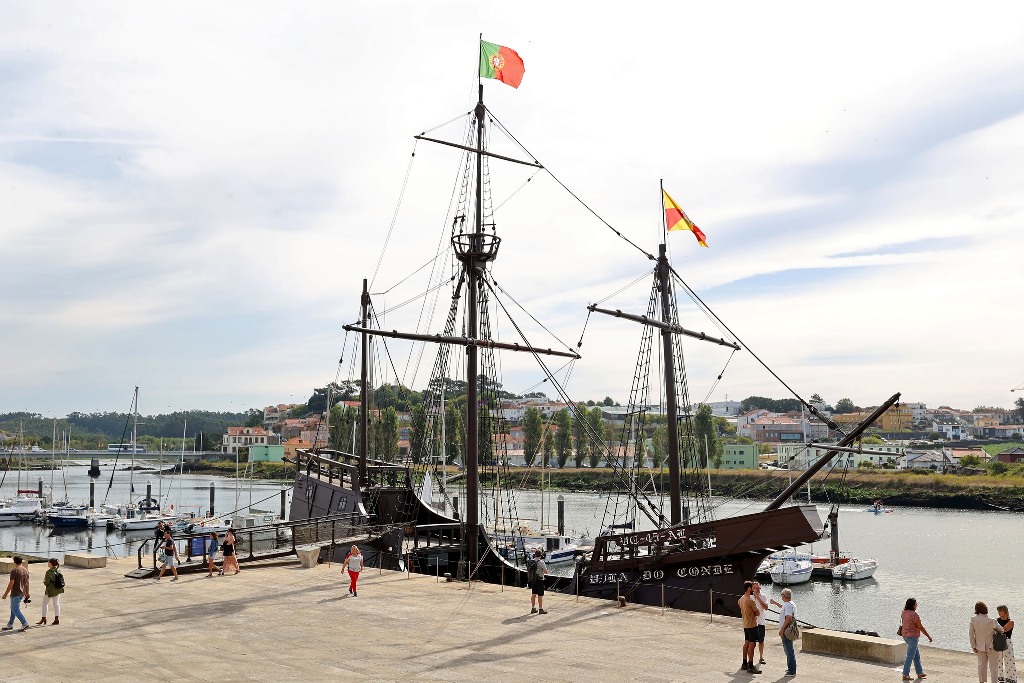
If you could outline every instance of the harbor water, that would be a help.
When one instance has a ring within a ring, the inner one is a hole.
[[[179,514],[201,516],[209,511],[211,483],[215,492],[215,512],[219,515],[248,511],[249,507],[279,514],[281,490],[286,487],[289,505],[292,484],[195,474],[173,475],[161,474],[155,470],[129,470],[130,465],[121,458],[111,480],[113,461],[101,461],[101,475],[93,481],[88,475],[88,466],[69,466],[61,470],[20,472],[21,488],[36,490],[40,479],[56,500],[66,500],[72,504],[88,504],[90,480],[95,482],[95,500],[97,505],[104,503],[116,505],[144,498],[149,483],[154,498],[162,499]],[[0,525],[0,550],[42,557],[62,557],[66,552],[87,551],[114,557],[135,557],[141,543],[154,537],[151,531],[127,532],[104,529],[65,529],[23,522]],[[18,473],[10,470],[0,490],[0,498],[13,498],[18,487]]]

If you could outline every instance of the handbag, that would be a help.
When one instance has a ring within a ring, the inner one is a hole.
[[[801,638],[801,633],[794,616],[790,621],[784,632],[784,636],[791,641],[795,641]]]
[[[1000,652],[1007,650],[1007,638],[1005,633],[1000,632],[996,632],[993,636],[993,650]]]
[[[898,636],[902,636],[902,625],[900,625],[897,630],[896,635]]]

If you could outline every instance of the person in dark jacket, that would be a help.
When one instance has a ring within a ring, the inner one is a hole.
[[[48,603],[52,602],[54,609],[54,617],[52,625],[59,625],[59,619],[61,610],[60,595],[64,593],[64,585],[58,586],[58,575],[60,575],[59,562],[58,558],[51,558],[48,562],[48,569],[44,577],[44,600],[42,604],[42,616],[36,625],[44,627],[47,623],[47,617]],[[60,583],[63,584],[63,576],[61,575]]]

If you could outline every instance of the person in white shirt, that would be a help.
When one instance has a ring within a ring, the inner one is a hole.
[[[358,546],[353,545],[348,555],[345,557],[342,568],[343,571],[347,570],[350,578],[350,582],[349,593],[353,598],[357,598],[357,584],[360,573],[363,567],[363,557]]]

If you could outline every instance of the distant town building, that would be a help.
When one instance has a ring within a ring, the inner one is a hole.
[[[236,454],[240,448],[249,448],[253,446],[267,446],[270,442],[270,436],[266,430],[262,427],[228,427],[227,433],[222,438],[221,453]]]
[[[758,446],[751,444],[723,444],[723,451],[721,469],[758,469],[759,465],[759,457]]]
[[[279,445],[254,445],[249,447],[249,453],[248,462],[281,462],[285,453],[285,446]]]
[[[1020,463],[1024,462],[1024,448],[1020,447],[1013,447],[994,456],[997,461],[1012,464]]]
[[[283,444],[285,451],[285,457],[292,459],[297,458],[297,451],[301,449],[306,450],[312,448],[312,443],[303,440],[297,437],[290,439]]]

